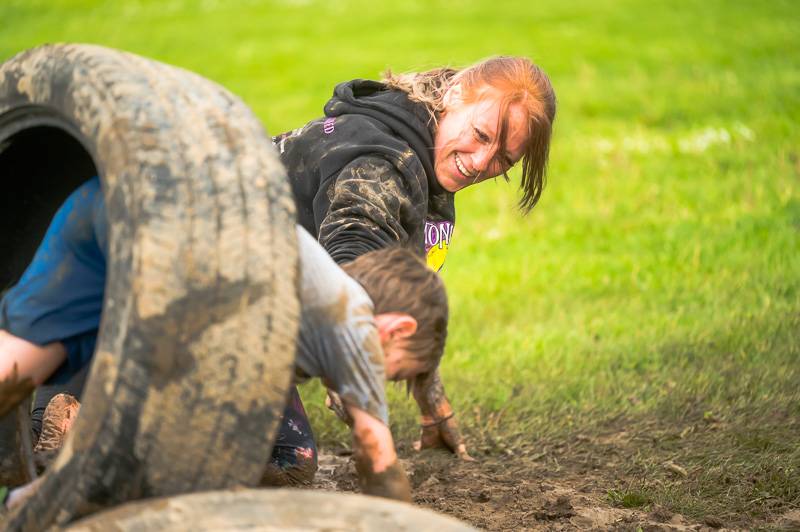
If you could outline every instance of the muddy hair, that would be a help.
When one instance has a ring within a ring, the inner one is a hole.
[[[409,95],[410,100],[425,104],[430,114],[432,126],[435,132],[439,120],[447,111],[445,96],[450,88],[457,84],[461,84],[463,101],[470,103],[486,98],[497,98],[500,108],[498,134],[494,141],[497,154],[504,152],[508,131],[509,108],[513,105],[521,105],[527,116],[528,138],[522,157],[521,198],[518,204],[524,215],[529,213],[538,202],[545,186],[550,143],[556,112],[556,96],[550,80],[542,70],[525,57],[498,56],[486,59],[463,69],[440,68],[423,72],[394,75],[390,70],[384,74],[383,82],[391,88],[403,91]],[[503,175],[508,182],[509,177],[504,170]]]
[[[363,287],[373,302],[375,314],[394,312],[407,313],[417,321],[417,331],[408,338],[409,355],[423,364],[425,373],[436,369],[443,354],[446,340],[449,316],[449,309],[445,287],[439,275],[427,266],[425,262],[411,251],[400,247],[392,247],[367,253],[341,266],[345,271]]]

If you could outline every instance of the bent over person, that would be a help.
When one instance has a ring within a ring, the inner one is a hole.
[[[410,486],[397,458],[389,427],[384,380],[411,380],[438,367],[447,335],[448,307],[444,287],[438,275],[406,249],[390,248],[366,254],[345,266],[347,274],[303,228],[297,226],[300,273],[301,324],[298,336],[294,378],[297,383],[315,376],[340,397],[351,422],[356,464],[364,493],[410,501]],[[60,208],[32,262],[20,280],[0,301],[0,381],[14,376],[41,384],[55,373],[66,378],[82,370],[91,360],[97,324],[89,318],[103,305],[105,208],[98,178],[93,178],[73,193]],[[71,266],[58,275],[48,270],[45,264],[50,260]],[[274,477],[285,473],[285,468],[273,461],[268,465]],[[24,487],[10,495],[9,504],[15,504],[25,495]]]
[[[462,69],[442,68],[398,75],[388,74],[380,81],[358,79],[337,84],[322,116],[273,139],[290,179],[298,213],[298,222],[315,237],[337,263],[342,264],[370,251],[399,244],[427,258],[429,266],[438,271],[443,265],[455,231],[455,192],[501,175],[509,181],[508,173],[514,165],[519,165],[520,210],[526,215],[537,203],[543,191],[553,123],[556,115],[556,95],[545,72],[525,57],[492,57]],[[437,370],[416,378],[411,387],[421,412],[421,447],[445,446],[465,460],[470,458]]]

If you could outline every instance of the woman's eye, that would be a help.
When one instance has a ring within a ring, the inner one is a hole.
[[[475,135],[478,140],[482,142],[487,143],[491,140],[489,136],[478,128],[474,128]]]

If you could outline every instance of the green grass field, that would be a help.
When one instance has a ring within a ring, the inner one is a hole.
[[[538,207],[525,219],[515,210],[516,185],[486,183],[458,194],[458,220],[444,272],[452,308],[451,334],[441,372],[476,456],[616,430],[656,426],[662,437],[627,465],[624,493],[608,488],[612,504],[660,504],[691,516],[731,514],[745,524],[800,506],[800,45],[800,4],[793,1],[450,1],[385,3],[349,0],[189,1],[4,0],[0,7],[0,61],[29,46],[58,41],[90,42],[121,48],[193,70],[226,86],[246,101],[274,134],[318,116],[335,83],[355,77],[375,77],[388,67],[402,72],[446,64],[460,66],[493,54],[527,54],[550,74],[560,100],[547,189]],[[319,438],[328,445],[343,441],[347,435],[324,410],[320,387],[303,389]],[[400,389],[392,391],[394,431],[400,441],[410,441],[416,433],[413,404]],[[659,463],[667,459],[682,463],[692,474],[685,483],[651,482]]]

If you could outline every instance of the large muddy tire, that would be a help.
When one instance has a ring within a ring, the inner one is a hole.
[[[217,85],[188,72],[126,53],[87,45],[48,45],[19,54],[0,66],[0,214],[4,234],[16,235],[0,240],[0,256],[29,255],[0,272],[0,288],[16,281],[55,209],[72,189],[96,172],[102,180],[109,225],[109,250],[105,297],[100,334],[80,414],[63,447],[31,499],[9,516],[9,529],[38,530],[65,523],[91,510],[138,498],[244,485],[257,485],[268,458],[291,378],[299,311],[297,296],[297,259],[293,204],[285,174],[262,126],[241,101]]]
[[[104,532],[108,530],[123,532],[145,531],[174,532],[180,531],[255,530],[267,532],[288,530],[319,531],[408,531],[435,530],[439,532],[467,532],[475,529],[452,518],[407,504],[363,495],[282,489],[278,490],[247,490],[203,493],[131,503],[87,518],[68,528],[68,532]]]

